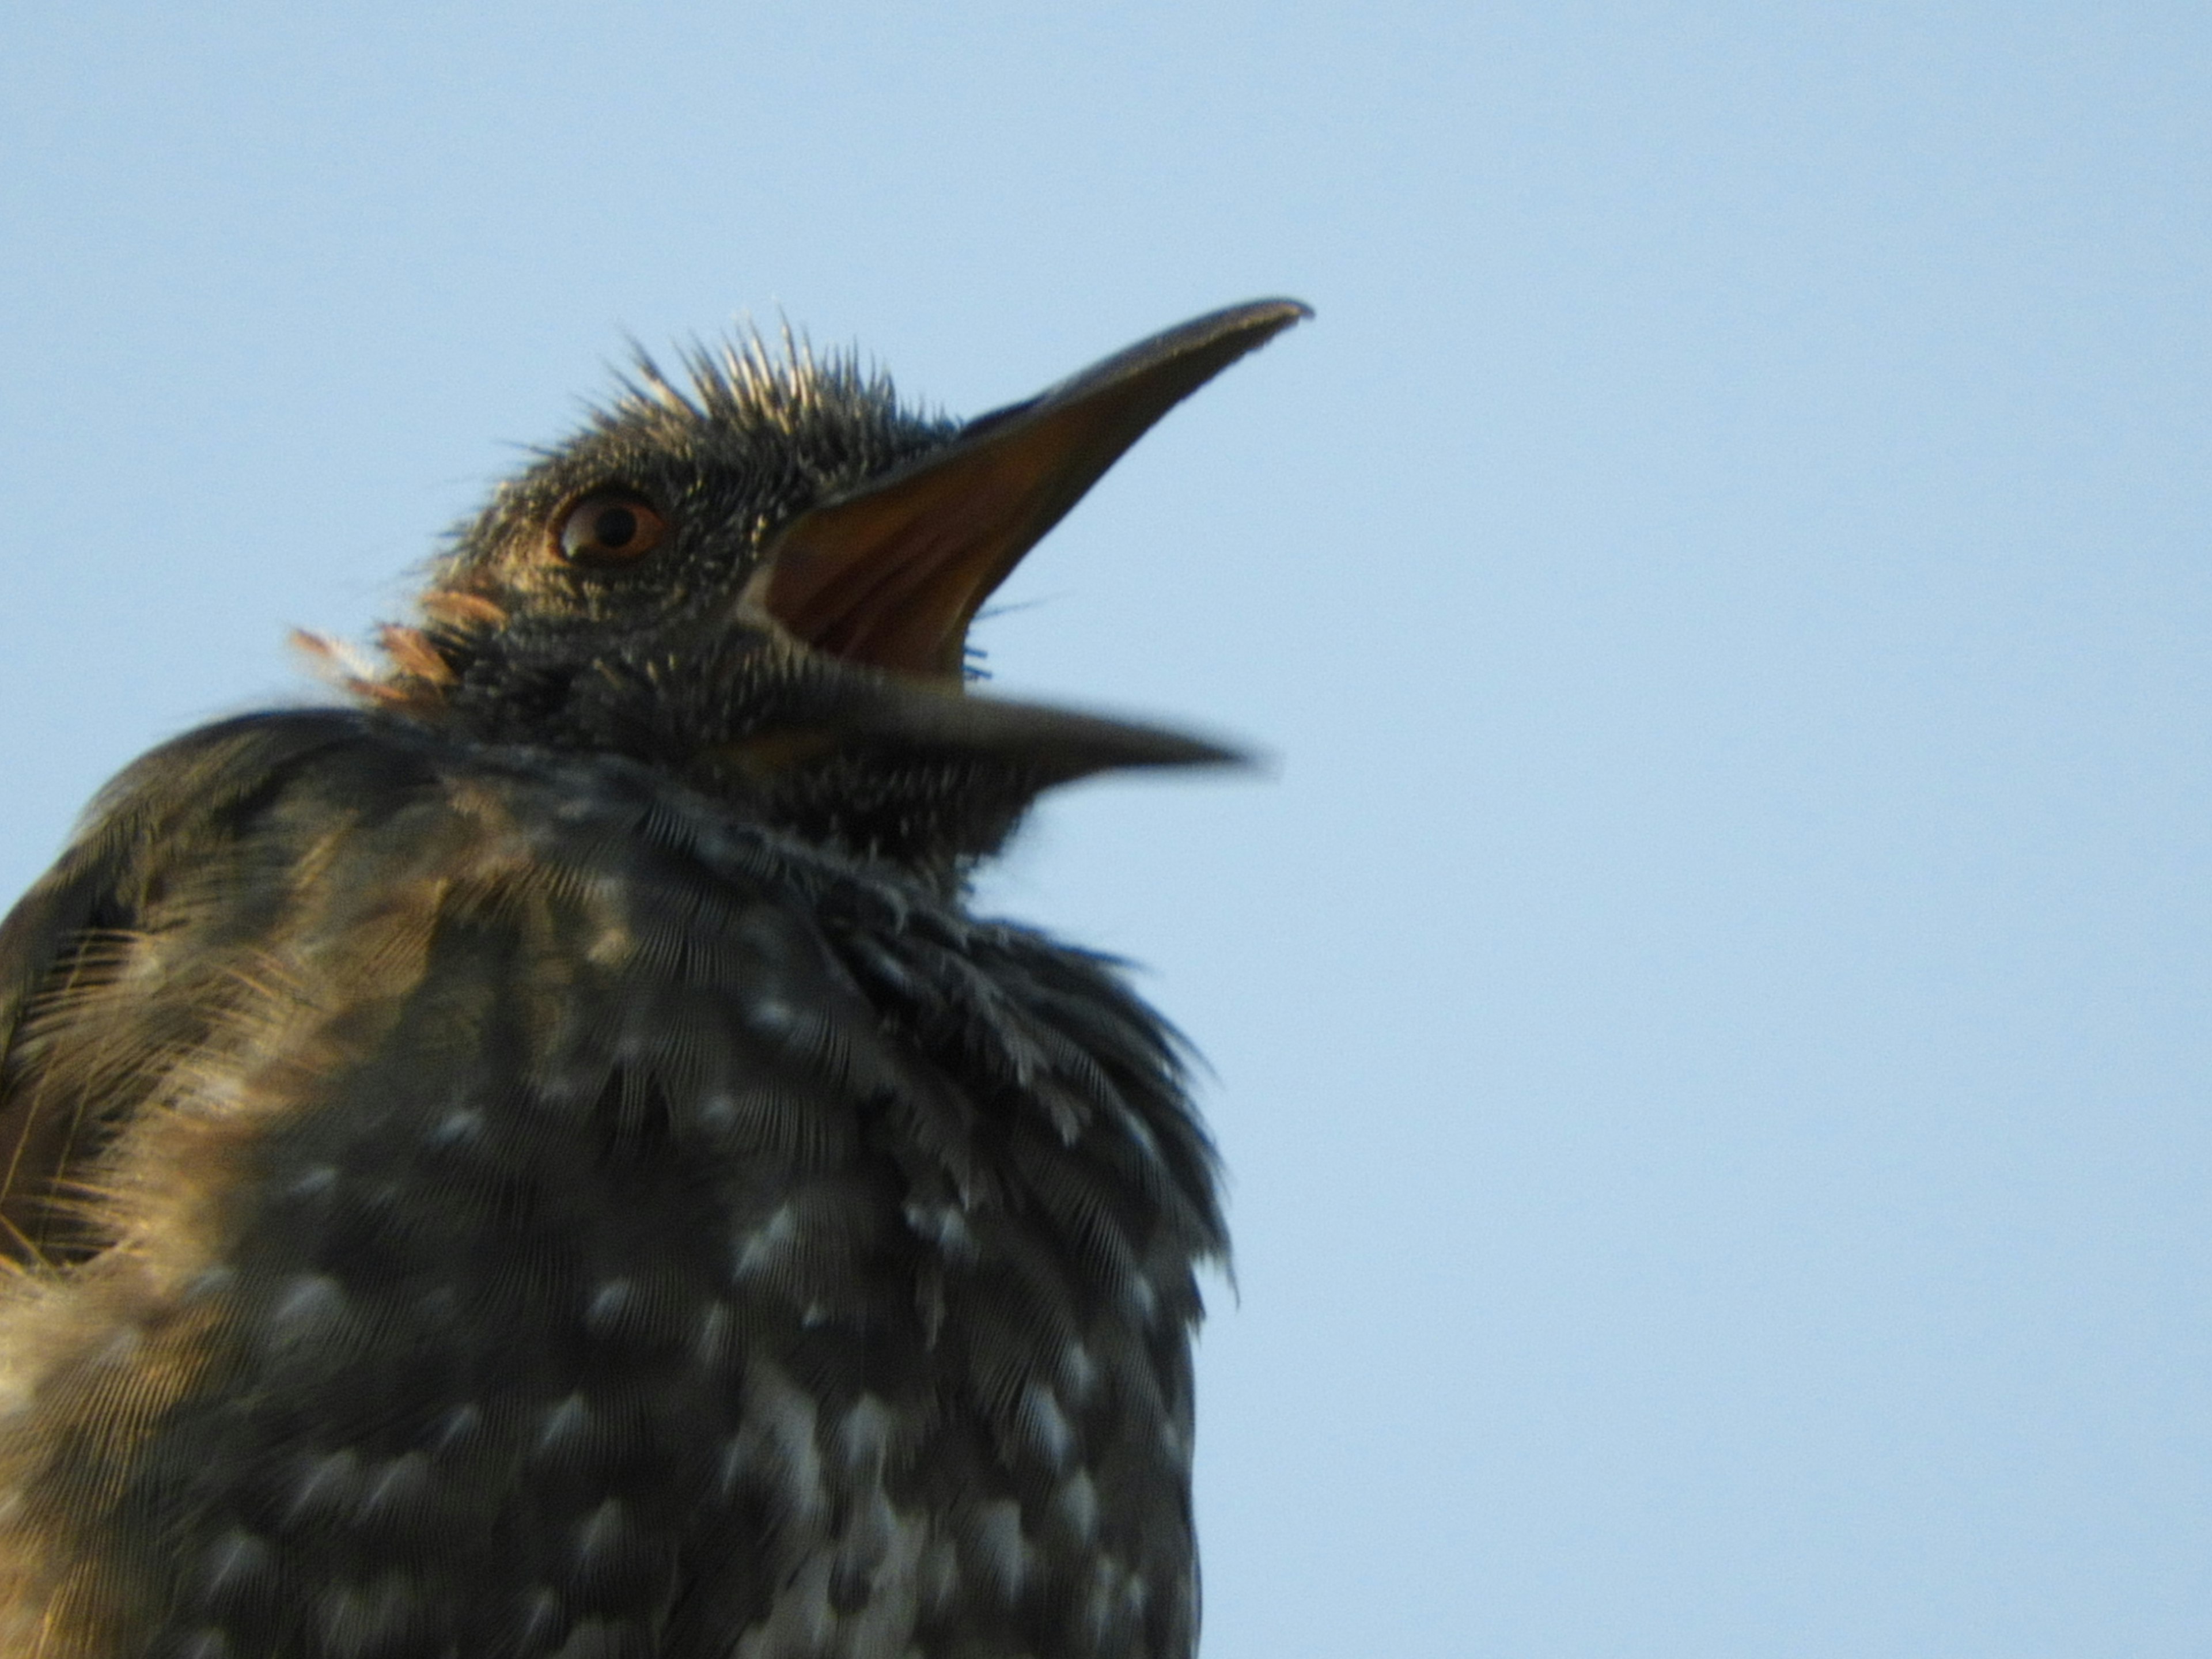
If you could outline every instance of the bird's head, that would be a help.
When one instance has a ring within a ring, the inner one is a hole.
[[[980,607],[1019,561],[1122,453],[1172,404],[1308,312],[1276,300],[1225,309],[1142,342],[1027,401],[960,424],[901,408],[885,380],[795,349],[775,359],[757,343],[693,357],[684,385],[646,366],[580,433],[504,483],[438,565],[416,625],[384,630],[390,671],[358,689],[396,711],[475,738],[620,754],[749,802],[770,820],[850,850],[947,873],[995,848],[1043,788],[1109,769],[1222,763],[1227,750],[1175,732],[976,695],[967,687],[967,633]]]

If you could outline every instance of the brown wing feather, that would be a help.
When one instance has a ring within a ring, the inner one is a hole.
[[[147,755],[109,787],[62,858],[0,923],[0,1259],[27,1266],[81,1261],[103,1242],[85,1224],[81,1182],[86,1170],[134,1109],[167,1055],[187,1050],[204,1033],[191,1018],[165,1033],[107,1033],[85,1029],[85,1008],[141,960],[148,907],[189,881],[240,835],[290,768],[314,753],[361,735],[358,718],[337,710],[250,717],[199,731]],[[53,1030],[66,1024],[81,1054],[70,1085],[50,1076]]]

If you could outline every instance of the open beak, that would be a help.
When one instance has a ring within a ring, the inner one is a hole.
[[[1297,301],[1271,299],[1220,310],[1142,341],[1030,399],[970,421],[945,447],[811,509],[787,526],[769,549],[752,598],[811,648],[848,661],[959,684],[968,629],[980,608],[1017,564],[1137,439],[1185,396],[1310,311]]]

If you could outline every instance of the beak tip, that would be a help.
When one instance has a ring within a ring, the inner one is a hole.
[[[1131,752],[1121,764],[1132,769],[1203,770],[1261,778],[1273,777],[1279,769],[1276,757],[1267,751],[1223,740],[1164,727],[1125,727],[1132,735],[1141,731],[1148,741]]]
[[[1187,763],[1193,766],[1237,772],[1268,773],[1274,769],[1273,757],[1257,750],[1208,738],[1191,738],[1191,753]]]

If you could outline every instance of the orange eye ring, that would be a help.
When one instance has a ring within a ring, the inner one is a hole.
[[[664,517],[638,493],[625,489],[598,489],[577,499],[561,514],[554,544],[559,556],[567,562],[588,568],[617,568],[636,564],[664,541],[667,527]]]

